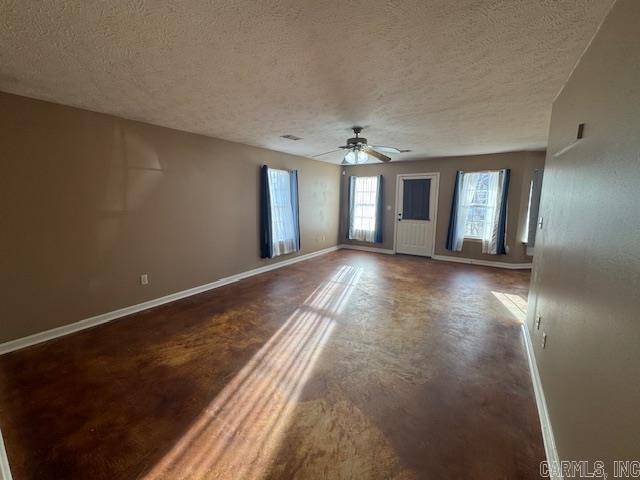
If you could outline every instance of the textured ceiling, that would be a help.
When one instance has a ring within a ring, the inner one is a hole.
[[[370,143],[392,145],[413,151],[393,158],[405,159],[545,148],[551,104],[610,7],[612,0],[314,0],[228,1],[0,0],[0,90],[309,157],[343,144],[351,125],[363,124]],[[296,142],[279,138],[284,133],[304,138]],[[340,161],[340,153],[320,158],[329,161]]]

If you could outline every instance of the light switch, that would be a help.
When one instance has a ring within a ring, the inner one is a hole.
[[[146,285],[149,283],[148,278],[148,274],[144,274],[140,275],[140,284],[142,285]]]

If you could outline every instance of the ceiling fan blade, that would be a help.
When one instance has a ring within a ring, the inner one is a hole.
[[[367,154],[383,162],[390,162],[391,158],[370,148],[367,149]]]
[[[330,151],[315,155],[312,156],[312,158],[314,158],[325,155],[339,151],[344,147],[338,147],[340,148]]]
[[[399,149],[394,147],[387,146],[383,146],[373,145],[370,147],[376,150],[376,151],[381,152],[393,154],[397,154],[403,152]]]

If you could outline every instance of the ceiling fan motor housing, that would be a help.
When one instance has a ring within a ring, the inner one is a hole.
[[[367,139],[362,137],[352,137],[354,138],[349,138],[347,141],[347,145],[351,147],[366,146],[367,144]]]

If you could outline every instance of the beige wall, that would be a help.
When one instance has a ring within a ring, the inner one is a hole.
[[[541,213],[545,224],[538,232],[530,298],[529,326],[559,454],[561,460],[590,460],[639,459],[640,453],[640,90],[640,3],[636,0],[618,0],[553,106],[548,152],[542,195]],[[584,140],[556,159],[553,154],[575,141],[578,123],[586,123]],[[542,327],[537,331],[533,325],[536,312],[542,316]],[[541,348],[542,332],[548,335],[546,349]]]
[[[340,167],[317,161],[44,102],[0,93],[0,225],[1,316],[0,342],[31,334],[199,285],[270,263],[259,258],[258,231],[258,208],[259,164],[299,170],[302,253],[308,253],[337,244]],[[149,273],[150,285],[139,285],[139,274]]]
[[[395,214],[396,179],[398,174],[439,172],[440,176],[435,253],[439,255],[446,255],[512,263],[531,263],[531,257],[526,256],[526,250],[522,242],[525,237],[524,233],[530,183],[534,170],[544,166],[545,152],[513,152],[497,154],[460,157],[436,158],[419,161],[370,164],[345,167],[346,175],[342,176],[340,238],[342,243],[349,243],[393,250]],[[475,171],[505,168],[512,169],[508,199],[508,209],[507,242],[509,249],[509,254],[499,256],[482,254],[480,242],[465,241],[462,252],[451,252],[446,249],[446,242],[456,170]],[[383,243],[375,244],[350,241],[346,240],[348,210],[347,205],[348,175],[378,175],[383,174],[384,209],[383,226]]]

